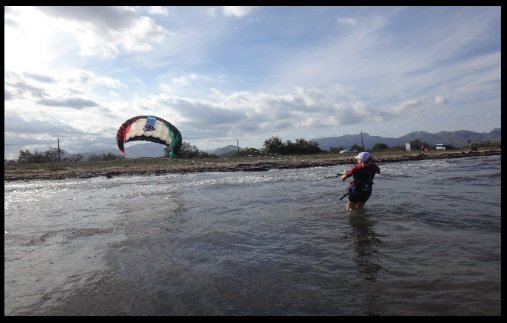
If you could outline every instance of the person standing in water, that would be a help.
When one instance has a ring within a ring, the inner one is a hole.
[[[342,181],[344,181],[352,175],[353,179],[348,189],[348,201],[346,207],[347,210],[357,209],[361,209],[369,198],[372,192],[373,180],[376,174],[380,174],[380,169],[373,161],[373,156],[367,152],[361,152],[355,157],[359,163],[352,168],[344,172],[341,176]]]

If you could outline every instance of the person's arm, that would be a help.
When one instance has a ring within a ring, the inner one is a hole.
[[[344,172],[343,173],[341,176],[341,180],[344,181],[351,176],[352,176],[353,170],[355,168],[351,168],[353,169],[350,169]]]

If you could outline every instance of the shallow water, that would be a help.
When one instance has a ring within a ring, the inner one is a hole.
[[[137,177],[96,178],[51,181],[5,182],[5,202],[4,310],[6,315],[501,315],[501,175],[500,156],[491,156],[378,164],[383,172],[375,178],[374,190],[365,210],[350,212],[344,210],[345,200],[339,201],[347,185],[336,178],[325,178],[347,168],[343,166],[255,172],[209,173]]]

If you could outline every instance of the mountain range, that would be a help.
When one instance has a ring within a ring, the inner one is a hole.
[[[333,147],[338,148],[349,148],[354,145],[362,146],[361,135],[363,140],[365,149],[369,149],[378,143],[383,143],[391,147],[400,145],[404,146],[406,142],[418,140],[425,142],[431,145],[442,144],[451,145],[457,148],[465,147],[469,143],[478,143],[487,141],[494,142],[501,142],[501,128],[496,128],[488,133],[479,133],[471,131],[462,130],[458,131],[444,131],[436,133],[431,133],[423,131],[412,132],[398,138],[389,137],[373,136],[367,133],[351,135],[345,135],[337,137],[330,137],[311,139],[318,143],[321,150],[328,150]],[[125,158],[156,157],[162,157],[164,146],[153,143],[147,142],[128,146],[125,154]],[[209,150],[202,150],[209,153],[220,156],[225,156],[237,152],[237,146],[231,145],[225,147]],[[117,149],[105,149],[98,151],[81,153],[86,159],[93,154],[103,154],[112,153],[116,155],[119,154]]]
[[[471,131],[462,130],[458,131],[444,131],[436,133],[431,133],[423,131],[418,131],[409,133],[399,138],[372,136],[366,133],[351,135],[345,135],[337,137],[331,137],[312,139],[313,141],[317,142],[322,150],[328,150],[333,147],[338,148],[348,148],[354,145],[362,146],[363,139],[365,149],[369,149],[378,143],[382,143],[391,147],[400,145],[404,146],[408,142],[418,140],[425,142],[431,145],[441,144],[450,145],[456,148],[460,148],[465,146],[469,143],[494,142],[501,142],[501,128],[496,128],[488,133],[479,133]]]

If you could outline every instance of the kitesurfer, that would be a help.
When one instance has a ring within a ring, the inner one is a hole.
[[[344,181],[352,175],[353,179],[348,189],[348,201],[346,205],[346,210],[361,209],[369,198],[372,192],[373,180],[376,174],[380,174],[380,169],[373,161],[373,156],[368,152],[361,152],[356,157],[358,164],[352,168],[344,172],[341,176],[342,181]]]

